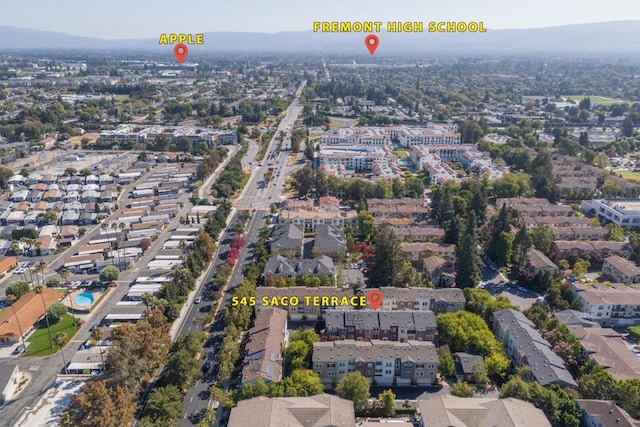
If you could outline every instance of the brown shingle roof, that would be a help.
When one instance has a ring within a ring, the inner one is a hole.
[[[47,309],[52,303],[60,300],[64,296],[62,292],[54,289],[44,288],[42,296],[33,292],[24,295],[19,300],[15,301],[12,307],[6,309],[0,313],[0,337],[18,337],[20,334],[20,329],[16,320],[17,315],[23,334],[42,317]],[[44,306],[41,299],[44,298]],[[14,308],[16,315],[14,317]]]

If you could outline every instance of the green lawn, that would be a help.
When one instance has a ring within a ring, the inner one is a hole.
[[[397,150],[392,152],[400,158],[407,158],[409,157],[409,153],[407,151],[401,150]]]
[[[640,172],[626,171],[616,171],[615,173],[625,179],[632,182],[636,183],[640,183]]]
[[[564,95],[561,97],[568,99],[575,100],[573,101],[579,102],[583,99],[587,97],[594,103],[605,106],[608,106],[613,104],[628,103],[627,101],[613,99],[611,98],[598,96],[586,95],[587,96],[581,95]]]
[[[34,333],[27,339],[28,346],[23,356],[44,356],[52,354],[59,350],[58,348],[51,348],[45,319],[42,319]],[[72,326],[73,320],[70,314],[66,314],[59,322],[51,325],[51,336],[53,337],[60,332],[66,332],[68,341],[79,331],[79,326]]]
[[[114,99],[118,101],[124,101],[129,99],[129,95],[124,94],[122,95],[114,95]]]

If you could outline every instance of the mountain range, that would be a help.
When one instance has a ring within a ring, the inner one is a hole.
[[[489,29],[484,33],[428,33],[426,24],[424,33],[379,33],[380,44],[377,54],[388,54],[402,52],[468,53],[473,52],[487,52],[522,53],[528,52],[621,53],[640,52],[640,21],[613,21],[600,23],[580,24],[528,29],[509,29],[493,30]],[[209,52],[334,52],[361,52],[366,55],[364,40],[365,34],[345,33],[315,33],[311,31],[292,31],[276,33],[227,32],[210,32],[204,34],[205,45],[193,47],[194,51]],[[167,48],[158,44],[159,37],[152,39],[123,39],[111,40],[7,26],[0,26],[0,50],[58,49],[83,50],[153,50]]]

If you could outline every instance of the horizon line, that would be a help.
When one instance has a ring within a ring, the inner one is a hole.
[[[4,24],[0,24],[0,28],[11,28],[21,30],[59,34],[73,37],[94,39],[106,41],[120,41],[143,40],[157,38],[161,32],[154,36],[131,37],[113,38],[105,38],[98,36],[82,35],[53,30],[40,29],[25,27],[20,27]],[[621,23],[640,23],[640,19],[630,19],[626,20],[615,20],[591,22],[562,24],[539,27],[535,27],[517,28],[513,27],[505,28],[495,28],[487,27],[487,31],[517,31],[536,30],[576,26]],[[224,34],[267,34],[272,35],[290,33],[307,32],[313,32],[312,28],[307,30],[286,30],[270,32],[262,31],[207,31],[191,32],[194,34],[209,34],[213,33]],[[449,22],[440,20],[435,22]],[[424,22],[433,22],[431,21],[421,21]],[[387,33],[391,35],[396,33]]]

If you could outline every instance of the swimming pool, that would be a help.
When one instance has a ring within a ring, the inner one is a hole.
[[[84,292],[75,296],[74,299],[75,304],[80,307],[86,306],[90,306],[92,305],[94,301],[94,297],[92,293],[88,292]]]

